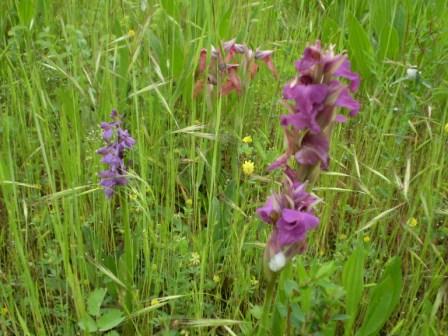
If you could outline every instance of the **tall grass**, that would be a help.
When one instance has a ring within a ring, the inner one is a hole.
[[[401,256],[404,286],[398,307],[383,329],[386,335],[442,335],[448,333],[447,262],[448,209],[447,158],[447,103],[448,5],[445,0],[315,1],[159,1],[95,1],[5,0],[0,3],[0,255],[0,333],[6,335],[72,335],[80,332],[79,322],[91,315],[92,291],[107,288],[100,314],[117,308],[125,319],[113,330],[125,335],[178,334],[186,329],[192,334],[250,334],[257,323],[257,309],[262,305],[266,287],[262,274],[262,248],[269,231],[253,214],[269,191],[278,187],[264,170],[283,148],[277,117],[284,112],[279,104],[282,84],[294,74],[293,63],[309,40],[321,39],[325,44],[335,43],[337,51],[346,50],[363,79],[359,98],[363,105],[359,118],[336,130],[330,169],[313,191],[325,201],[318,207],[322,225],[310,236],[308,252],[286,272],[292,278],[299,278],[300,268],[335,260],[334,282],[339,283],[343,263],[357,246],[367,250],[365,284],[375,285],[389,256]],[[275,50],[274,60],[282,79],[277,83],[263,67],[244,95],[191,97],[199,51],[233,37],[252,46]],[[107,119],[112,108],[119,110],[137,143],[130,156],[130,184],[109,201],[98,186],[97,174],[103,167],[95,150],[102,146],[98,123]],[[255,161],[256,174],[245,178],[240,169],[245,158]],[[360,325],[369,304],[365,293],[353,331]],[[416,79],[406,78],[406,70],[415,65],[421,73]],[[244,149],[240,138],[250,134],[255,141]]]

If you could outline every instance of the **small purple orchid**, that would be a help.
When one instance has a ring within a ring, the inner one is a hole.
[[[117,185],[126,185],[128,182],[126,175],[126,168],[124,162],[124,158],[125,150],[130,149],[135,145],[135,140],[130,136],[129,132],[121,127],[122,122],[116,110],[113,110],[111,114],[112,122],[102,122],[100,127],[104,130],[102,136],[107,145],[97,150],[97,153],[103,156],[101,161],[110,167],[106,170],[99,172],[101,179],[100,185],[104,188],[105,197],[111,198],[114,193],[114,187]]]
[[[360,80],[359,75],[351,70],[351,65],[345,54],[335,55],[332,50],[326,51],[321,48],[319,41],[305,49],[303,57],[295,63],[298,74],[294,79],[285,85],[283,92],[283,103],[290,113],[281,116],[280,121],[285,134],[286,151],[268,167],[268,170],[284,168],[284,180],[281,192],[270,196],[264,205],[256,210],[258,215],[264,222],[272,225],[273,229],[265,250],[267,276],[272,279],[272,272],[279,272],[293,256],[304,251],[306,247],[305,239],[308,231],[314,229],[319,223],[319,218],[314,215],[313,207],[317,202],[317,198],[311,195],[306,191],[306,187],[315,181],[320,169],[327,170],[329,165],[329,152],[331,131],[335,122],[347,122],[347,116],[337,113],[337,108],[344,108],[349,110],[348,116],[352,117],[356,116],[360,109],[360,104],[350,95],[359,88]],[[299,167],[295,170],[289,166],[289,160],[292,156],[295,160]],[[344,79],[347,83],[341,82],[340,78]]]

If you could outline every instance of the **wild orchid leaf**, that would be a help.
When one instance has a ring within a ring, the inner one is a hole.
[[[111,329],[119,325],[125,318],[123,315],[122,311],[121,311],[117,309],[109,309],[98,319],[97,324],[100,331],[106,331]]]
[[[399,301],[403,283],[401,271],[401,259],[398,257],[394,257],[388,264],[379,282],[373,289],[370,296],[369,295],[368,306],[363,323],[356,336],[364,336],[375,335],[379,332],[391,315]]]
[[[363,291],[364,276],[365,270],[364,265],[365,253],[362,248],[357,248],[344,265],[342,276],[342,284],[346,293],[346,312],[350,317],[345,324],[345,335],[348,335],[351,328],[354,322],[355,321]]]
[[[107,289],[103,288],[101,288],[94,290],[89,296],[87,302],[87,309],[89,314],[93,316],[98,316],[100,312],[100,308],[104,299]]]

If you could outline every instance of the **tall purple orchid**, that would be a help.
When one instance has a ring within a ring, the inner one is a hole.
[[[112,118],[112,122],[102,122],[101,127],[103,131],[102,136],[107,145],[97,150],[97,153],[103,156],[101,161],[109,166],[107,170],[102,171],[98,174],[101,178],[100,184],[104,189],[106,197],[111,198],[114,193],[114,189],[116,185],[125,185],[129,182],[126,176],[126,168],[124,162],[125,151],[132,148],[135,144],[135,140],[130,136],[129,132],[121,127],[122,121],[116,110],[112,110],[110,117]]]
[[[297,76],[285,85],[283,92],[283,103],[290,113],[281,116],[280,121],[285,135],[286,151],[269,166],[269,170],[282,168],[284,172],[284,180],[281,192],[270,196],[263,207],[257,209],[257,213],[262,220],[273,226],[272,233],[266,246],[265,255],[268,276],[281,270],[290,258],[304,250],[306,246],[305,241],[308,231],[317,227],[319,220],[312,211],[318,199],[307,192],[306,188],[314,182],[321,169],[328,169],[330,159],[329,152],[331,132],[335,123],[346,122],[347,116],[338,113],[338,108],[348,109],[350,118],[356,116],[360,109],[360,105],[351,95],[359,88],[360,82],[359,75],[351,70],[350,62],[345,54],[334,54],[333,50],[323,50],[319,41],[305,49],[303,57],[296,62]]]

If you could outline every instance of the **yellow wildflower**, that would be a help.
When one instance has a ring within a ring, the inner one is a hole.
[[[161,303],[160,302],[157,298],[153,298],[151,301],[151,306],[157,305]]]
[[[249,144],[253,142],[253,140],[251,136],[245,136],[242,140],[243,143]]]
[[[191,255],[190,262],[193,265],[199,265],[200,263],[200,256],[197,252],[193,252]]]
[[[129,35],[127,36],[131,38],[135,37],[136,34],[134,30],[131,29],[129,30],[127,35]]]
[[[248,176],[250,176],[254,171],[254,163],[250,160],[246,161],[245,161],[242,166],[243,173]]]
[[[251,285],[256,287],[257,285],[258,287],[259,281],[254,277],[256,276],[252,276],[250,281]]]
[[[418,223],[417,219],[414,217],[410,218],[408,221],[408,225],[411,227],[416,227]]]
[[[220,278],[219,275],[215,274],[213,277],[213,280],[216,284],[220,282]]]
[[[369,243],[371,239],[370,236],[366,235],[363,237],[363,241],[366,243]]]
[[[191,207],[193,204],[193,200],[190,198],[186,200],[186,205],[187,207]]]

